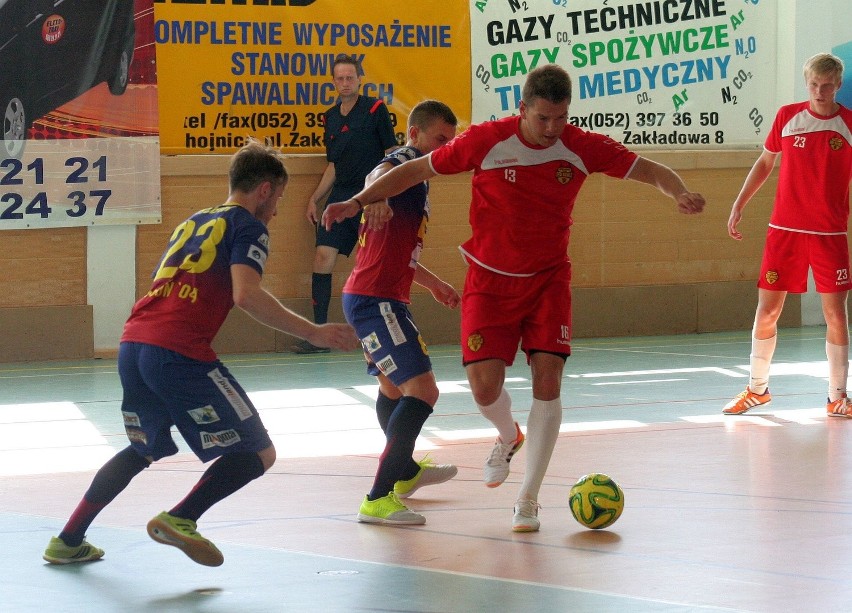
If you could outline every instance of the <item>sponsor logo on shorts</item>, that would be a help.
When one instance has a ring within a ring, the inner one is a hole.
[[[379,303],[380,311],[384,319],[388,331],[395,346],[397,346],[405,343],[407,339],[395,315],[392,310],[390,303],[386,302]]]
[[[247,257],[259,263],[262,270],[264,269],[267,258],[267,255],[265,251],[259,247],[255,245],[251,245],[248,250]]]
[[[369,335],[361,339],[362,346],[367,353],[372,353],[380,349],[382,345],[381,344],[376,333],[372,331]]]
[[[197,424],[205,424],[220,421],[220,419],[214,408],[210,405],[205,406],[187,411],[188,413]]]
[[[131,443],[137,443],[147,445],[147,438],[145,432],[141,430],[135,428],[127,427],[126,432],[127,437]]]
[[[232,429],[214,433],[210,432],[200,432],[202,447],[206,449],[216,446],[221,447],[228,447],[240,441],[241,439],[238,433]]]
[[[388,375],[396,371],[398,367],[392,357],[393,356],[388,356],[376,362],[376,365],[381,372],[385,375]]]
[[[770,270],[765,273],[765,279],[768,284],[773,284],[777,282],[779,278],[777,271]]]
[[[221,372],[217,367],[208,373],[208,375],[223,395],[228,401],[241,421],[248,419],[253,416],[252,409],[244,400],[226,377]]]
[[[484,339],[480,333],[474,333],[468,336],[467,345],[469,349],[475,352],[480,350],[484,343]]]
[[[570,167],[564,166],[556,169],[556,178],[559,183],[564,185],[568,183],[573,177],[573,171]]]
[[[139,428],[141,427],[141,423],[137,414],[132,412],[128,412],[122,411],[123,419],[125,427],[132,427]]]

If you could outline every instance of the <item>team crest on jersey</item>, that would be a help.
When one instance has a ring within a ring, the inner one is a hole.
[[[843,139],[837,136],[830,138],[829,142],[829,146],[832,151],[837,151],[841,149],[843,145]]]
[[[220,420],[220,419],[214,408],[210,404],[202,407],[194,409],[188,411],[188,413],[197,424],[203,424],[216,422]]]
[[[556,173],[556,178],[559,183],[564,185],[568,183],[573,177],[573,171],[570,167],[565,166],[557,168]]]
[[[480,333],[474,333],[468,336],[467,345],[472,351],[476,352],[482,347],[484,343],[484,339]]]
[[[265,246],[268,250],[269,244],[269,238],[268,234],[264,233],[258,239],[258,243],[260,243],[264,248]]]
[[[375,332],[371,332],[369,335],[361,339],[361,343],[364,350],[369,353],[373,353],[382,347],[378,337]]]
[[[772,270],[768,270],[765,275],[765,279],[768,284],[774,284],[778,281],[779,277],[778,273]]]

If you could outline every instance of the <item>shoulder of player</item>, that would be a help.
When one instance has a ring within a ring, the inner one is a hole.
[[[387,162],[396,165],[402,164],[407,161],[421,157],[421,152],[417,149],[408,145],[404,145],[396,148],[385,156],[383,162]]]

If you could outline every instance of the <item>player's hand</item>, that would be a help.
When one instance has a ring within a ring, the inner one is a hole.
[[[680,194],[675,198],[678,206],[679,212],[686,214],[695,214],[700,213],[703,211],[705,204],[705,199],[701,194],[692,192],[685,192]]]
[[[330,323],[316,326],[316,331],[305,340],[318,347],[328,347],[345,351],[351,351],[356,349],[361,346],[360,341],[357,337],[352,327],[347,324]]]
[[[457,291],[450,285],[446,283],[441,283],[440,285],[430,290],[436,301],[450,308],[456,308],[459,306],[461,299]]]
[[[329,204],[327,205],[323,214],[321,222],[325,229],[330,231],[333,224],[340,222],[357,214],[360,210],[357,203],[351,200]]]
[[[393,216],[393,211],[386,201],[378,201],[365,206],[363,210],[363,217],[364,221],[371,230],[381,230],[384,226]]]
[[[736,240],[742,240],[743,236],[737,229],[737,227],[742,218],[742,212],[735,207],[733,207],[727,223],[727,229],[730,237]]]
[[[305,215],[309,222],[315,225],[318,221],[316,201],[309,201],[307,206]]]

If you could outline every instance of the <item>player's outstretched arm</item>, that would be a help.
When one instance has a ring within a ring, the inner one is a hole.
[[[318,347],[330,347],[347,351],[356,349],[360,343],[351,327],[346,324],[329,324],[317,325],[284,307],[275,297],[262,287],[260,274],[250,266],[242,264],[233,264],[231,268],[234,303],[259,322],[278,330],[306,340]]]
[[[404,163],[381,175],[351,199],[342,203],[333,203],[327,206],[322,221],[326,228],[330,230],[331,224],[346,218],[356,215],[360,209],[372,203],[383,201],[402,192],[415,184],[427,180],[436,174],[431,168],[428,155]]]
[[[627,178],[648,184],[656,188],[664,194],[674,199],[680,212],[686,214],[696,214],[703,211],[705,204],[704,198],[701,194],[689,191],[678,174],[666,166],[640,156]]]

